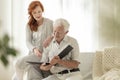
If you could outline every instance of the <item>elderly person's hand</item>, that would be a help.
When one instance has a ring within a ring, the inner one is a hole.
[[[40,69],[46,71],[50,70],[52,66],[51,64],[47,65],[44,63],[41,65],[40,64]]]
[[[61,59],[60,60],[59,56],[54,56],[52,60],[50,62],[51,65],[54,65],[58,63]]]

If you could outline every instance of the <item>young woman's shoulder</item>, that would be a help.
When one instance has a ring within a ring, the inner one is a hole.
[[[48,23],[53,23],[53,20],[52,20],[48,18],[44,18],[44,21]]]

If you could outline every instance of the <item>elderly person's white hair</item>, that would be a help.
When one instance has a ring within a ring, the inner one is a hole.
[[[68,21],[62,18],[60,18],[54,21],[56,22],[53,23],[53,27],[63,26],[65,31],[65,32],[69,30],[69,27],[70,25]]]

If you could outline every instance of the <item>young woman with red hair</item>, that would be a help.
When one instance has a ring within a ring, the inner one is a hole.
[[[52,38],[52,35],[51,37],[53,30],[53,21],[49,19],[42,16],[43,12],[44,12],[44,8],[41,2],[39,1],[32,1],[29,5],[28,9],[29,19],[29,20],[26,27],[26,40],[27,46],[29,50],[29,54],[26,56],[22,58],[18,59],[15,65],[16,71],[16,73],[18,80],[23,80],[24,73],[27,72],[28,72],[28,80],[41,80],[43,77],[43,75],[39,72],[29,64],[28,65],[27,61],[34,61],[39,62],[41,59],[43,48],[44,47],[46,47],[50,42]]]

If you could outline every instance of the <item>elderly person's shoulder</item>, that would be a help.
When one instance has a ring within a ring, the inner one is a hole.
[[[70,36],[65,36],[68,38],[66,39],[72,42],[77,42],[77,41],[74,37]]]

